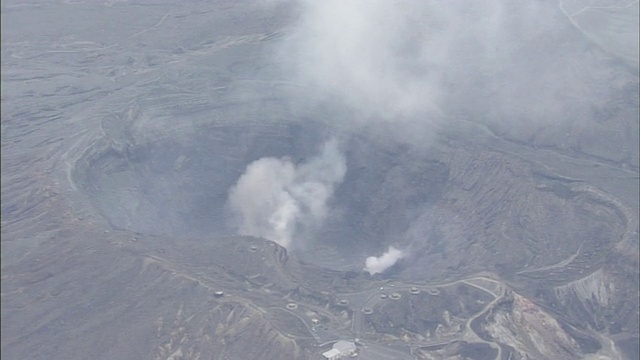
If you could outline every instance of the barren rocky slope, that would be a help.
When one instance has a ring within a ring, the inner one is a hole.
[[[291,94],[305,95],[305,89],[279,78],[268,65],[275,45],[288,32],[293,11],[284,5],[218,2],[179,6],[172,3],[6,3],[2,4],[2,356],[19,359],[318,359],[332,340],[359,338],[363,358],[569,358],[638,358],[638,76],[627,64],[617,65],[604,51],[584,45],[589,59],[609,69],[592,79],[606,95],[596,111],[559,130],[550,126],[508,130],[485,103],[474,116],[453,110],[437,137],[425,149],[385,136],[385,130],[345,126],[354,112],[342,107],[303,107]],[[267,156],[288,156],[298,163],[314,155],[322,142],[333,136],[343,140],[348,170],[331,203],[334,210],[314,238],[302,239],[300,248],[289,251],[265,239],[236,235],[228,224],[227,193],[251,161]],[[385,249],[391,243],[412,251],[386,274],[371,276],[361,271],[365,257]],[[101,31],[106,22],[118,24],[113,32]]]

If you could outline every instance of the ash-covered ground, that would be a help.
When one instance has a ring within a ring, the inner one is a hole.
[[[639,177],[638,2],[452,3],[405,1],[264,1],[175,3],[168,1],[10,1],[2,2],[2,252],[2,356],[13,359],[320,359],[336,340],[354,341],[361,359],[631,359],[639,357]]]

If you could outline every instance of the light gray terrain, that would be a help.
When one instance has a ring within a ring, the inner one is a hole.
[[[172,1],[2,1],[2,54],[1,179],[2,239],[1,320],[2,358],[15,359],[320,359],[336,340],[356,341],[359,359],[631,359],[639,358],[639,174],[638,1],[551,1],[531,19],[513,3],[504,9],[512,34],[498,33],[496,47],[475,49],[473,31],[449,50],[450,57],[434,63],[439,80],[415,86],[417,93],[438,83],[437,110],[409,105],[399,108],[393,91],[357,99],[357,90],[378,89],[376,80],[359,88],[358,78],[330,82],[322,60],[300,70],[300,18],[306,19],[304,1],[206,1],[183,4]],[[301,225],[288,248],[263,237],[240,233],[228,197],[249,165],[266,156],[302,164],[314,158],[331,138],[337,141],[347,169],[330,196],[321,223]],[[383,254],[390,244],[403,250],[403,257],[379,275],[363,271],[367,257]],[[422,69],[400,62],[392,66],[410,68],[408,79],[420,78]],[[363,42],[385,41],[383,36],[370,36]],[[309,44],[324,52],[323,42]],[[344,74],[358,72],[358,62]]]

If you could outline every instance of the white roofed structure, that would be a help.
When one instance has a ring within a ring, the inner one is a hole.
[[[322,354],[326,359],[331,360],[338,359],[338,358],[340,355],[340,351],[336,349],[330,349]]]
[[[357,349],[355,343],[343,340],[339,340],[333,345],[332,349],[327,351],[322,354],[326,359],[330,360],[334,360],[349,356],[355,353]]]

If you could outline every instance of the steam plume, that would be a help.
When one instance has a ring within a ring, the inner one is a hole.
[[[338,149],[337,141],[331,140],[323,145],[321,153],[307,162],[297,166],[287,158],[262,158],[251,163],[235,185],[229,192],[228,205],[239,221],[239,229],[240,234],[264,237],[274,241],[284,247],[290,247],[296,234],[301,228],[312,229],[322,223],[328,212],[327,204],[333,193],[335,185],[341,182],[346,172],[346,160]]]
[[[367,258],[365,262],[365,266],[364,271],[368,272],[372,275],[382,273],[395,264],[399,260],[405,256],[404,252],[392,246],[390,246],[385,253],[378,257],[372,256]]]
[[[361,118],[379,117],[396,120],[405,118],[434,106],[436,94],[432,75],[436,73],[428,69],[435,54],[425,54],[422,45],[415,40],[422,34],[407,17],[416,16],[411,8],[389,1],[340,0],[312,1],[301,1],[303,14],[289,39],[285,42],[283,58],[291,59],[292,64],[287,64],[287,69],[294,69],[297,80],[332,96],[339,98],[356,109]]]
[[[299,12],[294,24],[286,32],[274,59],[283,68],[282,77],[304,87],[302,105],[321,99],[321,104],[343,110],[355,120],[340,124],[347,132],[357,132],[362,124],[396,141],[420,145],[420,150],[428,149],[432,133],[443,128],[454,131],[459,127],[466,135],[475,130],[509,140],[527,141],[535,145],[608,156],[617,152],[616,141],[606,144],[598,139],[619,139],[637,144],[637,97],[638,27],[637,4],[592,6],[576,1],[559,2],[491,0],[485,1],[385,0],[292,0]],[[391,246],[384,255],[367,259],[366,272],[379,273],[399,259],[403,253]],[[610,54],[627,54],[633,65],[631,73],[613,62]],[[626,115],[611,106],[625,100],[634,108]],[[598,38],[599,51],[591,42]]]
[[[515,134],[534,133],[549,126],[570,128],[593,117],[597,120],[606,96],[622,85],[613,85],[607,64],[587,49],[587,39],[582,37],[554,2],[471,1],[395,0],[296,0],[302,12],[284,40],[277,59],[284,69],[284,76],[306,86],[305,98],[317,97],[349,107],[355,111],[354,120],[375,125],[385,124],[401,139],[414,135],[421,140],[442,126],[454,126],[461,117],[489,123],[497,129]],[[637,41],[637,24],[634,36],[626,36]]]

